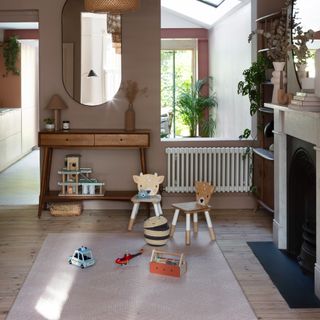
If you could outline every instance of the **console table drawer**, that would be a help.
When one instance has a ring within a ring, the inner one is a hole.
[[[129,146],[136,147],[148,147],[149,145],[149,134],[133,134],[129,133],[131,134],[96,134],[95,137],[95,146],[105,146],[124,147],[126,146],[131,147]]]
[[[92,134],[57,134],[59,133],[51,134],[45,134],[41,133],[39,137],[39,145],[42,146],[94,146],[94,135]]]

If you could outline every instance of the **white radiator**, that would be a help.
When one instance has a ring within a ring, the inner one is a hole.
[[[251,183],[251,174],[250,174],[252,162],[251,151],[250,154],[246,154],[247,147],[205,147],[198,148],[181,147],[177,148],[166,148],[167,158],[167,183],[166,192],[194,192],[194,187],[195,181],[205,181],[216,186],[216,192],[246,192],[250,191]]]

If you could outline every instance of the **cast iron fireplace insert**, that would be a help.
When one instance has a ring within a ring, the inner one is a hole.
[[[287,153],[288,160],[287,205],[287,252],[291,255],[296,258],[301,267],[304,272],[314,273],[314,265],[316,261],[316,181],[315,152],[312,144],[293,137],[288,136],[287,144],[288,148]]]

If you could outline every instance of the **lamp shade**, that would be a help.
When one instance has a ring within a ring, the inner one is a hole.
[[[139,6],[139,0],[84,0],[84,7],[86,11],[95,12],[107,12],[119,14],[129,11],[133,11],[137,9]]]
[[[47,106],[47,109],[56,110],[66,109],[67,107],[66,103],[63,100],[59,95],[53,95],[50,100]]]
[[[89,72],[87,77],[97,77],[97,75],[93,69],[92,68]]]

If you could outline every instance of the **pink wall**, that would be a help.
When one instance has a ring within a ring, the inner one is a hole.
[[[4,38],[5,40],[13,36],[17,36],[19,40],[20,39],[39,39],[39,30],[35,30],[31,29],[33,30],[5,30],[4,34]]]
[[[136,80],[141,87],[148,87],[147,97],[138,97],[134,103],[134,107],[136,114],[136,128],[151,129],[151,148],[147,151],[148,165],[148,171],[166,175],[166,169],[165,146],[205,146],[249,144],[245,142],[212,141],[194,142],[160,142],[160,0],[141,0],[141,5],[138,11],[123,15],[123,35],[122,54],[123,80]],[[40,127],[44,126],[42,120],[51,113],[45,108],[52,94],[59,94],[68,105],[68,109],[63,111],[61,120],[69,120],[72,128],[124,128],[124,113],[128,104],[124,97],[123,92],[119,92],[113,101],[94,108],[81,105],[72,100],[65,90],[62,82],[61,31],[61,13],[65,0],[1,0],[1,10],[30,9],[39,9],[40,39],[40,106],[39,115]],[[138,153],[132,150],[59,150],[54,153],[51,184],[51,189],[57,189],[58,178],[57,171],[62,167],[64,155],[68,152],[74,153],[79,152],[82,156],[81,160],[83,166],[93,167],[93,176],[105,182],[107,189],[123,190],[136,187],[132,180],[132,175],[139,173],[139,164]],[[87,202],[86,207],[100,207],[104,206],[120,208],[124,204],[109,202],[97,203]]]
[[[18,75],[14,75],[10,73],[6,76],[2,76],[6,74],[6,72],[2,51],[1,47],[0,56],[0,107],[11,108],[21,108],[21,77]],[[4,41],[13,36],[18,36],[19,39],[39,39],[39,34],[37,30],[5,30],[4,35]],[[17,63],[17,67],[19,68],[20,64],[20,57]]]
[[[10,72],[7,76],[2,52],[3,48],[0,48],[0,108],[21,108],[21,79],[20,75],[14,75]],[[20,68],[20,57],[16,67]]]
[[[209,63],[208,40],[208,30],[201,28],[171,28],[167,29],[161,29],[161,38],[165,39],[166,38],[173,39],[177,38],[196,39],[198,40],[198,79],[203,79],[209,76],[208,72],[209,70]]]

